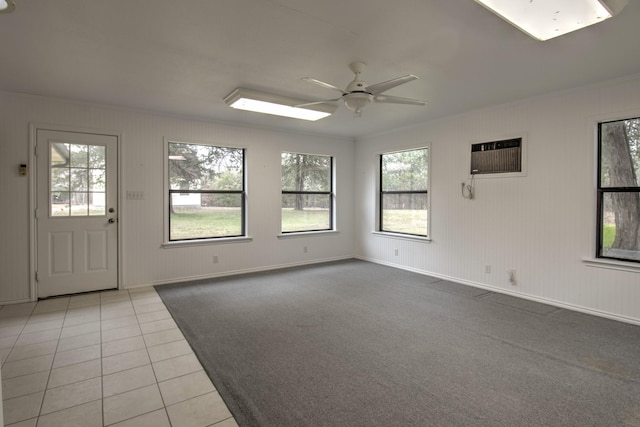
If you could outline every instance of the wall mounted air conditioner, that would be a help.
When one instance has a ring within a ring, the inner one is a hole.
[[[494,141],[471,144],[470,175],[495,174],[516,174],[520,175],[524,172],[523,165],[523,137],[514,138]]]

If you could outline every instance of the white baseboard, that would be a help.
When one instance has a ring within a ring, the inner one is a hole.
[[[355,256],[354,258],[378,264],[400,269],[449,281],[512,296],[558,307],[574,311],[618,321],[636,325],[640,325],[640,319],[597,310],[586,307],[565,303],[563,302],[527,294],[480,283],[414,268],[359,256]]]
[[[130,285],[123,288],[124,289],[132,289],[160,285],[186,282],[210,279],[250,273],[261,272],[286,268],[302,266],[349,259],[353,259],[353,256],[344,256],[340,257],[335,257],[296,262],[251,268],[238,270],[234,270],[217,273],[198,275],[188,276],[166,280],[151,281],[150,283]]]

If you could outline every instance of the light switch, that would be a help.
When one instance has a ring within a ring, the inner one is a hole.
[[[144,198],[144,192],[142,191],[127,191],[126,196],[128,201],[129,200],[143,200]]]

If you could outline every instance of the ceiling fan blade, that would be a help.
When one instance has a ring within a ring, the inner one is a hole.
[[[308,77],[303,77],[302,80],[318,85],[322,87],[338,91],[342,93],[342,94],[346,94],[349,93],[344,91],[344,90],[337,87],[328,83],[312,78]]]
[[[314,105],[323,104],[329,102],[333,102],[338,101],[342,98],[338,98],[334,99],[326,100],[310,102],[301,104],[294,105],[294,107],[298,108],[303,107]]]
[[[387,81],[369,86],[367,88],[367,92],[372,93],[370,94],[376,95],[380,94],[390,89],[405,83],[418,79],[418,77],[414,75],[408,75],[406,76],[400,77]]]
[[[374,98],[375,102],[384,103],[391,103],[400,104],[415,105],[422,106],[427,105],[425,101],[399,97],[386,95],[379,95]]]

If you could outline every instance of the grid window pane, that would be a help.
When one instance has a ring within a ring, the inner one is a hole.
[[[600,131],[601,144],[600,155],[601,162],[600,179],[602,188],[623,187],[640,187],[640,119],[631,119],[604,123],[601,124]]]
[[[601,224],[600,235],[601,247],[599,253],[600,256],[627,260],[640,261],[640,230],[636,229],[629,231],[630,225],[638,224],[638,219],[640,219],[640,193],[636,192],[620,192],[610,193],[603,193],[603,206],[600,224]]]
[[[69,201],[69,192],[63,191],[65,192],[51,192],[51,206],[50,210],[51,212],[51,216],[69,216],[69,211],[68,207]]]
[[[88,168],[88,146],[83,144],[69,144],[70,156],[70,166],[74,168]]]
[[[169,143],[169,150],[170,189],[186,190],[224,190],[243,191],[243,149],[209,146],[205,145],[178,143]]]
[[[71,168],[70,171],[70,181],[71,191],[84,191],[88,190],[88,169],[79,169]]]
[[[101,169],[89,169],[89,190],[94,191],[105,191],[106,187],[105,185],[106,181],[106,171]]]
[[[85,192],[70,192],[70,216],[87,216],[89,211],[88,204],[88,194]]]
[[[331,224],[331,212],[330,208],[331,200],[331,196],[323,194],[282,194],[282,232],[326,230],[330,228]]]
[[[382,223],[384,227],[382,231],[411,234],[416,235],[427,235],[427,194],[382,194],[382,201],[383,206],[382,213]]]
[[[331,157],[325,156],[283,152],[282,155],[282,191],[297,191],[301,192],[318,191],[328,192],[331,191]]]
[[[69,169],[65,168],[64,169],[60,168],[51,168],[51,191],[69,191]]]
[[[59,143],[51,143],[50,152],[50,163],[51,167],[69,167],[69,144]]]
[[[239,194],[206,194],[194,193],[187,195],[173,193],[171,198],[172,202],[172,208],[170,216],[170,240],[179,240],[221,237],[242,236],[243,221],[242,214],[242,202],[243,196]]]
[[[89,146],[89,167],[95,169],[106,169],[106,147],[102,146]]]
[[[106,215],[106,193],[102,192],[92,192],[88,193],[89,199],[89,216],[102,216]]]
[[[427,191],[427,149],[420,149],[393,153],[383,154],[382,159],[382,191]]]

